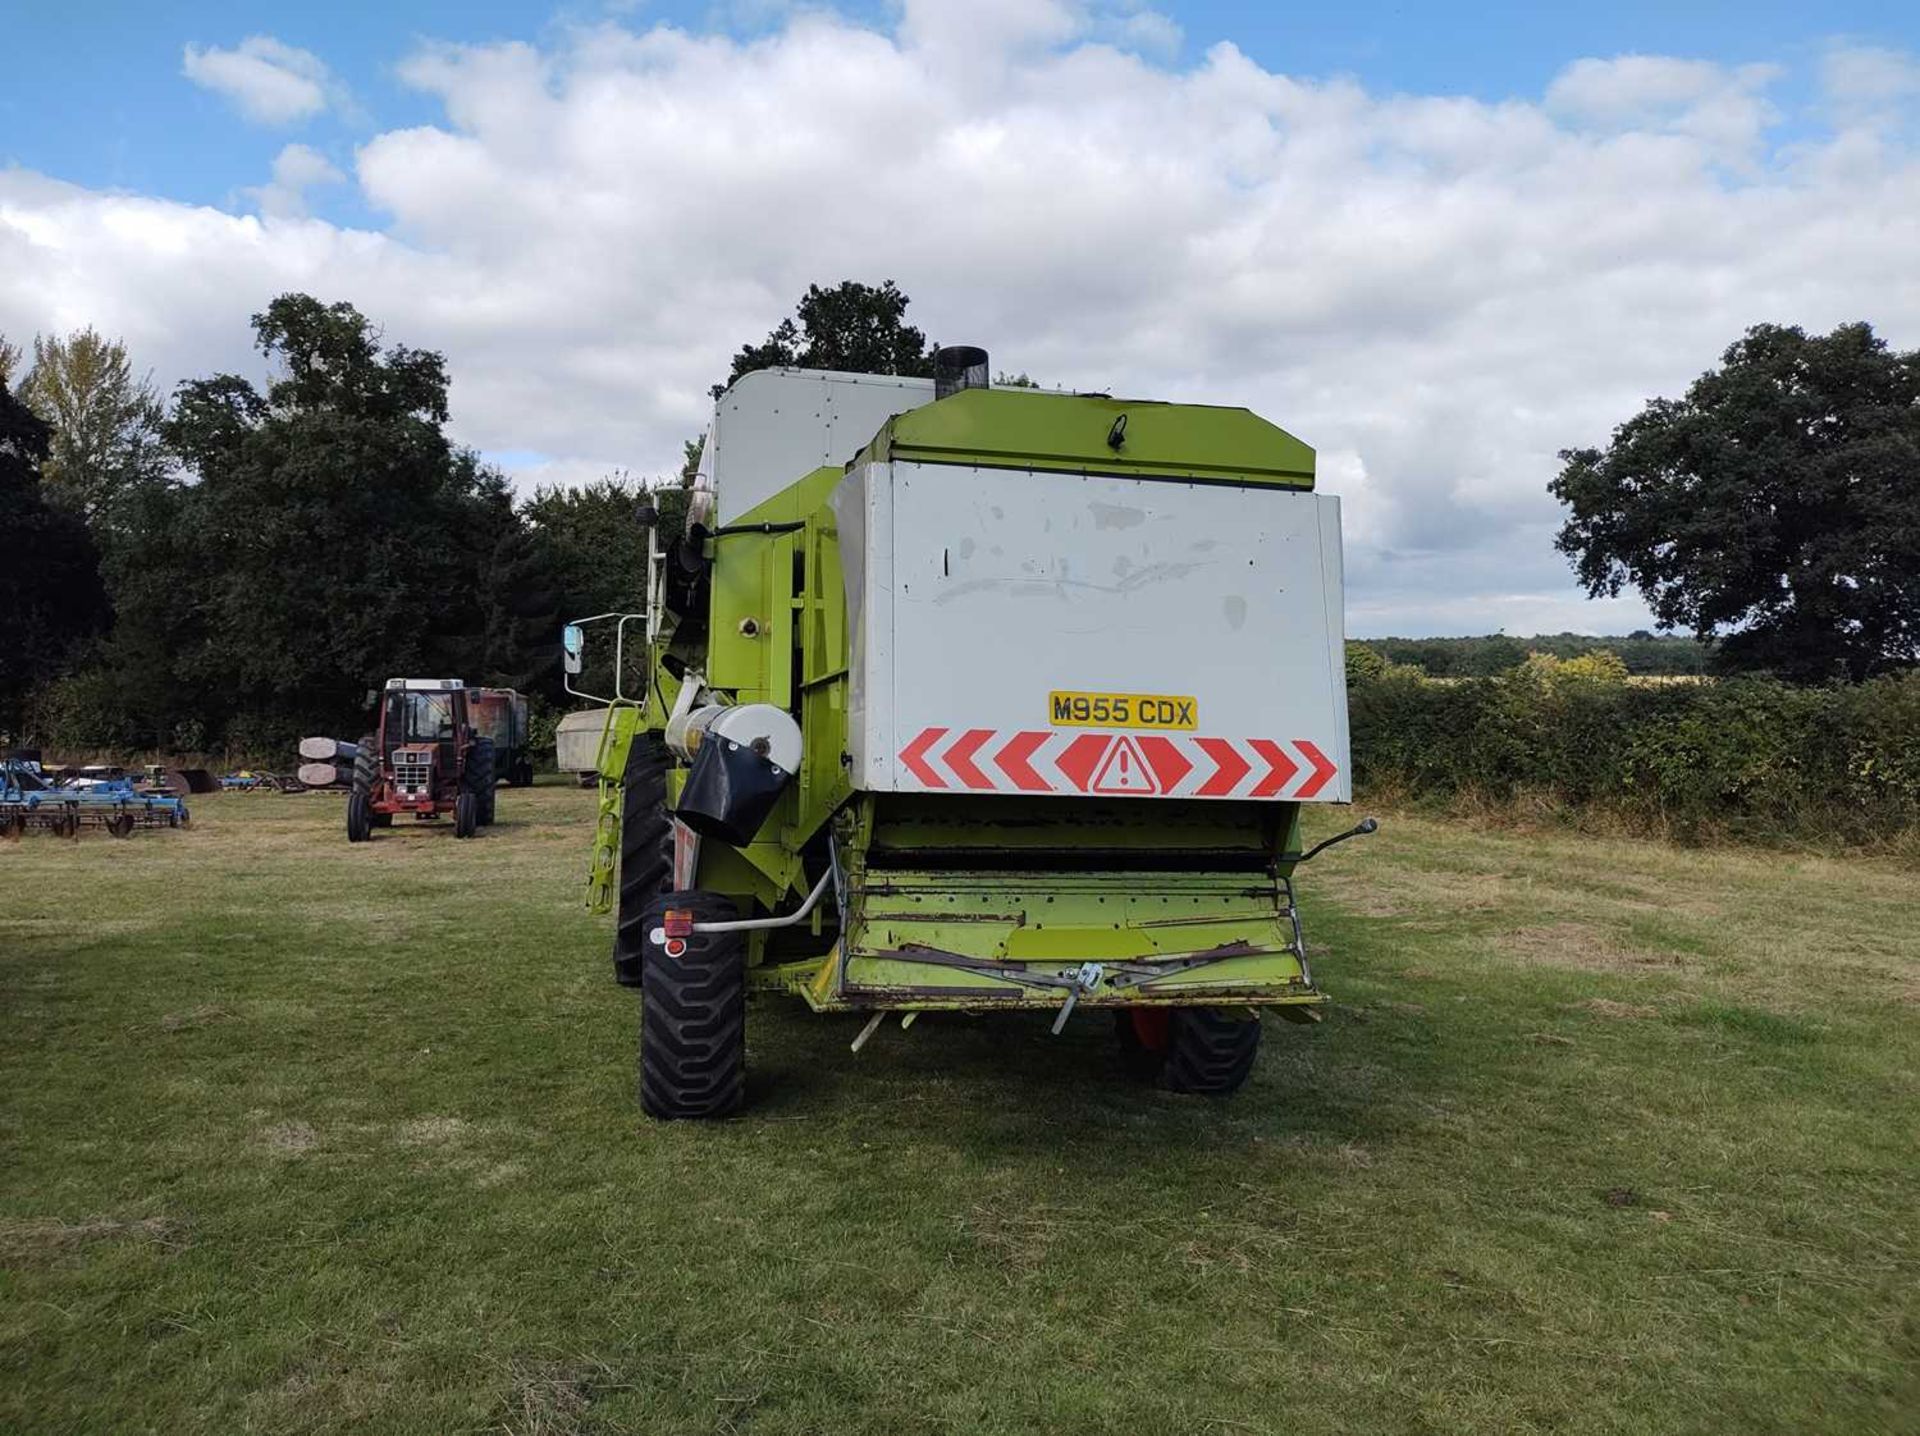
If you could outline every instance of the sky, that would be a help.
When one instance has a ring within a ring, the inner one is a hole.
[[[0,0],[12,60],[0,99],[0,333],[15,342],[88,324],[121,338],[162,388],[210,372],[264,373],[246,321],[278,292],[351,300],[395,341],[445,351],[453,378],[451,432],[508,470],[518,486],[671,473],[734,349],[767,333],[809,283],[894,278],[913,298],[910,317],[938,341],[983,344],[1000,367],[1053,385],[1253,407],[1318,449],[1321,487],[1343,496],[1351,633],[1626,632],[1649,624],[1638,598],[1587,600],[1551,543],[1561,515],[1547,490],[1561,448],[1599,445],[1651,397],[1677,394],[1752,323],[1831,327],[1865,318],[1894,346],[1920,348],[1920,7],[1910,3],[1464,4],[1059,0],[510,4],[40,5]]]

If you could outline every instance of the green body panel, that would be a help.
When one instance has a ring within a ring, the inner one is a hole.
[[[1201,479],[1311,490],[1316,463],[1312,448],[1247,409],[976,388],[910,411],[886,424],[864,455],[878,460],[965,464],[987,467]],[[1127,420],[1117,448],[1109,443],[1117,419]]]
[[[1092,798],[1067,807],[1045,798],[867,795],[841,817],[848,926],[804,993],[815,1007],[1058,1006],[1083,964],[1100,963],[1105,971],[1077,1000],[1094,1006],[1176,1003],[1309,1004],[1320,1002],[1300,955],[1288,864],[1273,859],[1297,833],[1298,804],[1133,803]]]
[[[605,911],[619,838],[618,788],[634,733],[663,730],[680,684],[673,670],[698,671],[723,702],[767,702],[797,715],[804,739],[800,770],[752,842],[740,848],[702,841],[695,885],[734,898],[744,916],[789,910],[837,856],[841,882],[804,924],[749,935],[750,986],[801,995],[817,1009],[1059,1007],[1071,991],[1084,1005],[1274,1005],[1304,1019],[1321,1000],[1304,962],[1287,856],[1298,848],[1298,805],[855,793],[848,778],[848,624],[837,527],[829,499],[846,471],[830,466],[807,474],[705,540],[712,564],[707,639],[695,650],[666,641],[648,656],[654,675],[647,700],[612,708],[601,748],[602,809],[589,902]],[[973,389],[895,417],[854,463],[898,460],[1219,481],[1311,489],[1315,459],[1309,447],[1246,410]],[[1107,440],[1121,414],[1128,420],[1118,449]],[[686,771],[669,775],[669,799],[677,799]],[[1092,986],[1083,985],[1090,962],[1102,965]]]

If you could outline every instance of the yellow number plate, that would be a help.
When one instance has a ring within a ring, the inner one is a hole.
[[[1183,696],[1124,693],[1096,693],[1052,691],[1049,698],[1049,719],[1052,726],[1193,730],[1197,725],[1197,698]]]

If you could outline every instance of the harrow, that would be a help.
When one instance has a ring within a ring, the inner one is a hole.
[[[16,758],[0,759],[0,837],[16,840],[30,827],[64,837],[77,838],[83,828],[97,828],[116,838],[128,838],[140,827],[189,827],[191,818],[184,800],[171,795],[142,791],[126,778],[62,782],[47,778],[36,760]]]

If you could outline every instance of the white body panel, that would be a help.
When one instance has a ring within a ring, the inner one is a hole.
[[[818,467],[849,462],[892,416],[933,401],[932,379],[776,368],[744,375],[722,395],[716,405],[701,468],[711,475],[717,523],[738,517]]]
[[[853,648],[849,722],[854,783],[866,790],[1348,801],[1351,795],[1346,706],[1339,506],[1333,496],[1262,487],[900,463],[863,465],[835,493]],[[1099,728],[1052,723],[1050,693],[1058,691],[1187,697],[1197,702],[1192,728]]]

